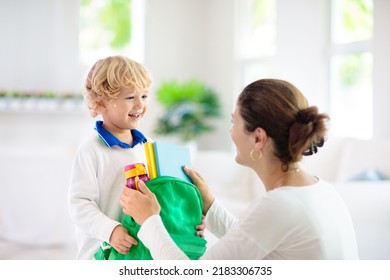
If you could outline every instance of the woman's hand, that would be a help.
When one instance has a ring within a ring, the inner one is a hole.
[[[158,215],[160,212],[160,206],[155,196],[148,188],[141,179],[138,184],[139,191],[126,187],[125,186],[123,190],[121,199],[120,204],[123,208],[124,213],[133,217],[136,222],[141,225],[150,217],[154,215]]]
[[[184,172],[188,175],[199,190],[201,194],[203,202],[203,215],[206,215],[210,207],[214,201],[215,199],[213,195],[211,193],[206,183],[199,173],[191,169],[190,169],[186,166],[183,167]]]

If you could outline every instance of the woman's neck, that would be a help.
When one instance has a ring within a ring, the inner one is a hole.
[[[277,176],[274,177],[276,178],[273,182],[266,186],[267,190],[272,190],[282,186],[291,185],[293,185],[289,182],[296,179],[296,176],[299,176],[301,171],[300,168],[296,167],[298,168],[292,168],[284,172],[282,172]]]

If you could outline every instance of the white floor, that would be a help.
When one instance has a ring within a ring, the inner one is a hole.
[[[0,240],[0,260],[71,260],[75,259],[76,254],[76,250],[75,246],[70,245],[67,247],[58,246],[42,247],[34,247],[30,245],[17,244],[10,242]]]

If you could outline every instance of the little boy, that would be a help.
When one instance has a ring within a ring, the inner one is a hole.
[[[130,163],[146,163],[145,154],[143,144],[149,140],[141,132],[136,129],[148,108],[148,92],[152,84],[152,80],[148,71],[140,64],[126,57],[120,56],[110,56],[96,62],[90,70],[85,81],[84,95],[92,118],[100,114],[104,120],[96,122],[96,136],[83,142],[79,147],[73,163],[69,193],[69,209],[71,217],[76,227],[76,233],[78,245],[77,259],[94,259],[94,255],[103,241],[109,242],[119,253],[128,254],[131,246],[137,244],[136,240],[130,236],[125,228],[121,226],[122,212],[119,202],[124,184],[124,166]]]

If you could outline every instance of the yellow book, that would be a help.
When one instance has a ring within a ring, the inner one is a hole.
[[[149,179],[153,179],[157,177],[157,170],[155,156],[154,147],[153,142],[148,142],[144,144],[144,147],[146,156],[147,164],[149,175]]]

